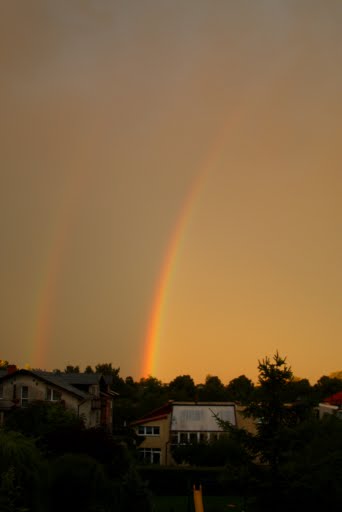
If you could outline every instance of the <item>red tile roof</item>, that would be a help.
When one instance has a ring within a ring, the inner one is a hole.
[[[324,398],[324,403],[328,403],[328,404],[341,406],[342,404],[342,391],[336,393],[325,399]]]

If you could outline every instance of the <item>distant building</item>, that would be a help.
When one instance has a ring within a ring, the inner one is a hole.
[[[321,402],[318,407],[319,418],[321,419],[326,414],[330,415],[334,415],[342,420],[342,392],[339,392],[325,399],[322,404]]]
[[[142,436],[143,440],[138,448],[141,461],[148,464],[175,465],[171,451],[172,446],[196,442],[203,442],[218,439],[224,432],[217,422],[217,417],[232,424],[233,426],[244,427],[248,430],[255,430],[254,424],[243,417],[242,408],[231,402],[181,402],[171,401],[163,406],[145,415],[140,419],[131,424],[138,436]]]
[[[58,374],[49,372],[28,370],[22,369],[18,370],[15,366],[11,365],[7,370],[0,373],[0,425],[4,422],[7,415],[14,409],[20,407],[25,407],[35,402],[42,402],[59,403],[83,417],[87,428],[102,426],[111,432],[112,426],[112,406],[113,400],[118,394],[110,390],[108,379],[100,374],[71,373],[67,374],[62,373]]]

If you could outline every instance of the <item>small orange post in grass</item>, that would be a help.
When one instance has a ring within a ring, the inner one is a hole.
[[[200,485],[198,490],[194,484],[193,488],[194,503],[195,511],[196,512],[204,512],[203,502],[202,493],[202,486]]]

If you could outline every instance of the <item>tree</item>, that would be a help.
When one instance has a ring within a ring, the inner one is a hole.
[[[1,477],[0,496],[0,506],[2,511],[14,512],[28,510],[39,510],[44,509],[42,502],[41,486],[43,471],[43,464],[39,453],[33,441],[26,438],[19,432],[9,432],[0,430],[0,473]]]
[[[285,391],[292,378],[292,370],[286,363],[286,358],[282,358],[277,351],[272,359],[265,357],[262,361],[258,361],[258,368],[259,372],[258,385],[254,392],[251,400],[245,409],[245,416],[254,418],[257,426],[257,431],[255,435],[231,425],[227,422],[223,422],[218,419],[219,424],[236,440],[240,442],[246,453],[245,464],[242,468],[245,475],[245,486],[250,488],[251,474],[261,472],[259,479],[259,492],[261,497],[266,495],[269,503],[262,502],[265,511],[270,503],[273,510],[277,510],[277,503],[280,487],[279,466],[284,447],[284,432],[291,423],[292,411],[284,402]],[[256,463],[263,462],[262,466]],[[254,465],[254,471],[250,470]]]
[[[197,391],[199,401],[222,401],[226,400],[226,392],[225,387],[221,381],[218,376],[207,375],[205,381],[204,385],[197,386]]]
[[[342,494],[342,421],[331,415],[327,415],[322,420],[312,417],[297,425],[288,432],[288,443],[286,453],[280,467],[280,476],[283,483],[281,492],[279,509],[284,511],[321,510],[337,511],[341,510]]]
[[[284,400],[286,389],[293,376],[291,368],[286,363],[286,358],[282,358],[277,351],[273,358],[273,363],[268,357],[258,362],[259,378],[258,376],[259,387],[254,400],[246,408],[245,412],[246,416],[253,417],[257,422],[257,426],[256,447],[261,460],[269,464],[273,473],[276,474],[279,462],[279,454],[280,450],[279,441],[280,430],[289,425],[292,417],[292,410],[285,404]]]
[[[229,400],[239,403],[243,404],[247,404],[251,400],[254,390],[254,385],[252,381],[244,375],[240,375],[240,376],[231,380],[227,386],[227,395]]]
[[[105,474],[101,465],[89,456],[82,454],[67,454],[59,457],[55,460],[51,462],[50,479],[50,487],[49,491],[50,499],[49,509],[53,512],[59,512],[62,510],[66,512],[73,512],[76,510],[81,510],[85,512],[101,511],[101,512],[113,510],[112,506],[113,500],[111,493],[111,486],[109,481]]]
[[[64,373],[80,373],[80,369],[78,365],[77,366],[67,365],[65,369],[64,368]]]
[[[314,387],[316,393],[317,401],[321,401],[326,398],[342,390],[342,381],[339,377],[334,377],[322,376],[317,382]]]
[[[329,377],[332,378],[337,378],[341,380],[342,380],[342,370],[338,371],[336,371],[329,374]]]
[[[67,441],[72,433],[74,438],[78,438],[84,427],[83,419],[75,414],[72,410],[63,408],[65,407],[59,403],[35,402],[30,404],[27,408],[20,408],[13,410],[6,420],[6,429],[18,432],[30,438],[34,439],[43,453],[53,453],[65,450]]]
[[[94,371],[90,365],[88,365],[87,367],[86,365],[85,372],[85,373],[89,374],[93,374],[94,372]]]
[[[120,367],[116,368],[114,368],[112,367],[112,363],[98,363],[95,367],[95,372],[98,373],[105,375],[118,376],[120,371]]]
[[[196,395],[196,387],[194,381],[190,375],[182,375],[177,377],[170,382],[168,387],[170,398],[176,400],[185,401],[189,400],[191,401],[195,399]]]
[[[124,388],[124,380],[120,377],[119,372],[120,374],[120,367],[116,368],[112,368],[112,363],[105,363],[101,364],[97,364],[95,367],[95,372],[101,374],[105,376],[110,376],[112,377],[111,388],[115,391],[121,393]]]
[[[210,441],[196,442],[172,446],[172,455],[175,461],[180,464],[185,463],[195,466],[212,467],[226,466],[227,464],[231,464],[235,466],[235,470],[244,460],[245,456],[245,452],[242,446],[232,436],[226,435],[222,435],[219,439]]]
[[[136,412],[138,417],[150,411],[159,407],[165,403],[167,399],[167,388],[160,380],[152,376],[145,378],[141,378],[138,384],[138,390],[136,408]]]
[[[225,423],[223,428],[246,449],[246,453],[252,455],[251,464],[247,463],[241,474],[246,486],[249,490],[248,495],[254,499],[253,510],[277,512],[311,510],[327,510],[336,511],[340,510],[342,495],[342,421],[330,415],[320,420],[312,414],[299,414],[297,407],[300,400],[307,395],[311,396],[312,389],[306,379],[294,380],[291,368],[287,365],[286,360],[277,353],[271,359],[267,357],[258,363],[259,379],[251,402],[246,408],[246,414],[254,418],[257,424],[257,431],[254,435]],[[323,379],[322,384],[331,384],[330,380]],[[233,468],[233,475],[241,473]],[[295,403],[287,402],[291,396]]]
[[[163,384],[160,380],[155,377],[151,376],[146,377],[148,378],[141,378],[139,382],[139,385],[143,392],[148,393],[155,393],[159,394],[163,389],[164,388]]]

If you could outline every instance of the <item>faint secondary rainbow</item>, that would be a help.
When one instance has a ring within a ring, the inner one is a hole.
[[[37,288],[36,299],[34,302],[33,323],[31,331],[30,342],[31,352],[29,355],[29,362],[30,366],[35,367],[44,368],[46,364],[49,341],[53,319],[53,313],[58,292],[59,279],[63,262],[66,245],[73,227],[72,219],[77,208],[77,198],[80,194],[83,183],[83,175],[79,169],[71,175],[63,196],[59,213],[56,217],[56,222],[54,227],[49,231],[53,234],[46,255],[45,262],[40,273],[40,284]]]

